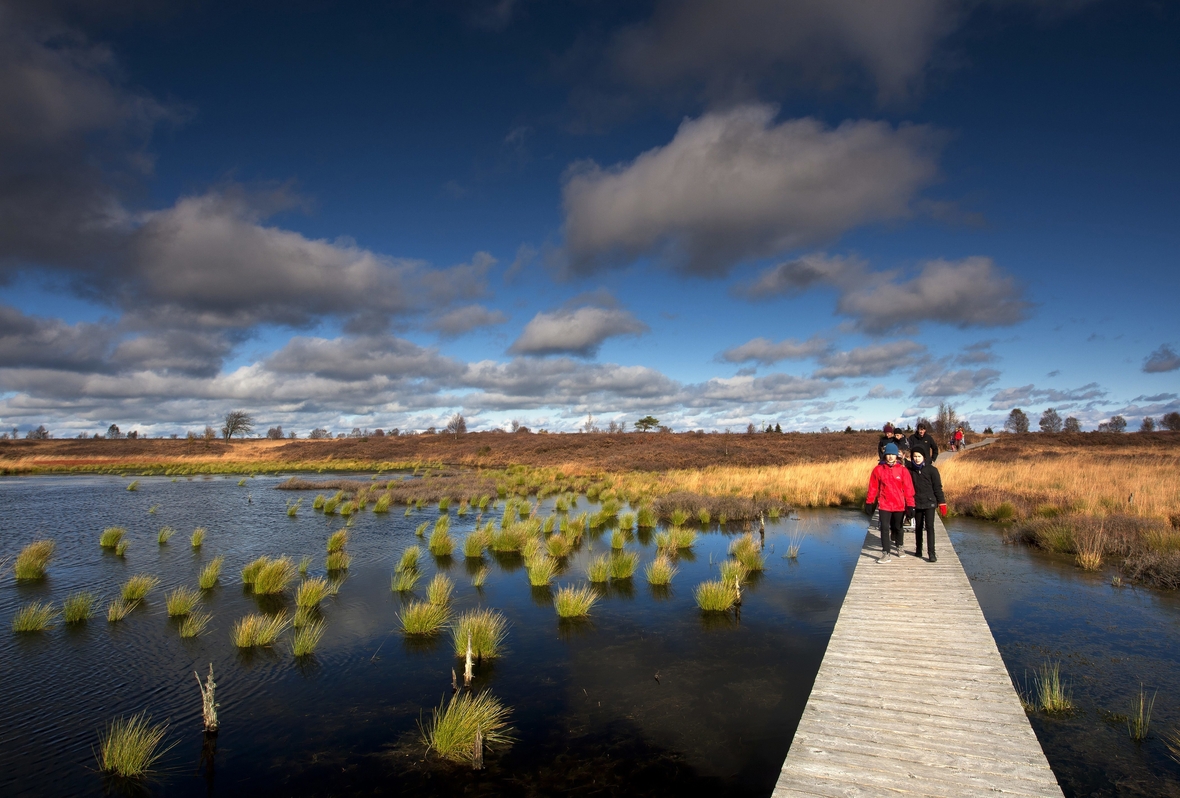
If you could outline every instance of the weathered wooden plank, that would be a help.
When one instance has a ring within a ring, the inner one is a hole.
[[[826,653],[773,795],[821,798],[848,798],[852,796],[996,796],[1061,797],[1061,792],[1025,714],[975,595],[939,518],[935,525],[937,564],[907,555],[879,565],[880,536],[870,529]]]

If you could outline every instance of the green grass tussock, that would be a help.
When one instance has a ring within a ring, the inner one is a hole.
[[[471,583],[473,587],[478,588],[476,589],[482,588],[490,572],[487,567],[481,567],[472,577]]]
[[[751,532],[734,540],[729,547],[729,553],[745,567],[749,572],[761,571],[765,569],[765,558],[762,553],[760,544],[754,537]]]
[[[507,620],[503,614],[493,609],[483,608],[468,611],[461,614],[452,626],[453,649],[456,656],[465,658],[469,635],[474,659],[496,658],[501,655],[507,632]]]
[[[455,548],[455,544],[454,540],[449,533],[449,525],[441,526],[437,523],[430,537],[428,545],[430,552],[436,556],[442,557],[451,555]]]
[[[162,526],[158,532],[157,537],[157,541],[159,545],[165,545],[174,534],[175,534],[176,530],[169,526]]]
[[[626,534],[621,530],[617,529],[612,532],[610,540],[610,545],[612,549],[619,551],[624,549],[627,539]]]
[[[14,564],[14,575],[17,580],[26,581],[39,580],[44,578],[46,574],[46,568],[55,551],[55,541],[47,539],[32,542],[24,547],[18,555]]]
[[[436,573],[427,586],[427,600],[432,604],[441,606],[449,604],[454,591],[455,586],[453,582],[449,577],[442,573]]]
[[[100,768],[104,773],[129,779],[140,779],[148,775],[158,761],[168,749],[163,744],[168,728],[167,724],[151,724],[151,718],[143,712],[129,717],[117,718],[110,723],[100,737],[99,747],[96,753]]]
[[[348,541],[349,533],[348,529],[340,529],[329,536],[326,545],[326,549],[328,553],[343,552]]]
[[[551,557],[558,560],[566,558],[570,553],[572,549],[572,543],[565,535],[557,534],[546,539],[545,546],[547,554]]]
[[[465,557],[470,558],[477,559],[483,556],[483,552],[486,544],[486,539],[482,532],[477,530],[469,533],[464,537],[462,548]]]
[[[13,617],[12,624],[13,631],[19,633],[40,632],[51,628],[58,613],[51,602],[33,601],[19,608]]]
[[[257,572],[253,584],[253,589],[256,595],[276,595],[284,592],[297,575],[297,568],[291,559],[285,556],[280,558],[268,561],[266,565]]]
[[[649,584],[656,585],[665,586],[670,584],[678,569],[667,556],[660,555],[645,567],[645,575]]]
[[[696,531],[690,528],[680,527],[674,527],[669,531],[670,539],[670,545],[676,549],[687,549],[692,548],[697,539],[697,535]]]
[[[93,617],[96,611],[98,600],[96,595],[86,590],[68,595],[63,603],[62,615],[65,623],[70,624],[80,623],[88,620]]]
[[[430,525],[430,521],[425,521],[418,525],[415,531],[415,535],[419,537],[424,537],[425,531]]]
[[[577,588],[570,586],[563,586],[557,590],[554,596],[554,607],[558,616],[562,618],[571,618],[588,616],[593,606],[598,600],[598,596],[594,590],[588,586]]]
[[[203,527],[196,527],[190,537],[191,548],[198,549],[202,546],[208,531]]]
[[[322,600],[328,596],[329,588],[327,579],[321,577],[304,580],[296,590],[295,601],[297,606],[303,608],[316,608]]]
[[[610,558],[606,555],[600,555],[591,559],[588,563],[586,569],[588,580],[593,583],[603,583],[608,581],[610,573]]]
[[[212,618],[211,614],[203,612],[192,612],[182,618],[178,626],[179,637],[187,639],[196,638],[205,632]]]
[[[285,612],[272,616],[259,613],[253,613],[237,620],[234,624],[231,631],[231,639],[234,645],[240,648],[260,647],[272,645],[290,624]]]
[[[201,591],[185,586],[179,586],[166,594],[165,603],[169,617],[178,617],[190,615],[197,607],[201,599]]]
[[[129,578],[123,585],[121,589],[121,595],[124,601],[129,602],[139,601],[145,598],[149,592],[157,586],[160,582],[159,578],[146,574],[138,574]]]
[[[404,611],[398,616],[405,634],[410,635],[430,635],[438,633],[447,623],[450,617],[450,611],[448,605],[419,601],[414,601],[405,607]]]
[[[113,549],[117,547],[126,534],[126,529],[119,527],[109,527],[104,529],[100,536],[99,543],[100,547]]]
[[[209,590],[217,583],[224,561],[224,556],[219,555],[207,564],[201,571],[198,577],[198,584],[201,589],[205,590]]]
[[[113,599],[108,607],[107,618],[109,623],[115,623],[121,621],[137,607],[139,603],[138,601],[130,601],[120,598]]]
[[[269,562],[269,558],[262,555],[241,569],[241,577],[243,584],[252,586],[258,574]]]
[[[392,578],[391,583],[391,587],[392,591],[401,593],[412,591],[421,577],[421,573],[415,569],[407,569],[405,570],[397,571]]]
[[[329,573],[333,573],[348,570],[352,560],[351,555],[344,551],[338,551],[328,554],[325,560],[325,568]]]
[[[747,580],[749,573],[748,569],[739,561],[735,559],[728,559],[720,563],[720,581],[727,585],[732,586],[736,584],[743,583]]]
[[[698,585],[694,591],[694,597],[699,608],[704,611],[713,612],[724,612],[730,610],[736,604],[737,594],[733,585],[718,581],[706,581]]]
[[[1061,713],[1073,711],[1074,707],[1068,687],[1060,678],[1060,662],[1045,662],[1033,677],[1033,698],[1031,706],[1047,713]]]
[[[326,626],[323,621],[315,621],[302,626],[295,631],[292,642],[294,657],[305,657],[313,655],[324,633]]]
[[[461,693],[451,698],[449,702],[433,710],[431,719],[421,727],[421,739],[427,750],[447,760],[458,763],[471,764],[476,758],[477,733],[482,740],[483,747],[493,751],[506,748],[514,742],[508,722],[510,711],[488,692],[484,691],[477,695]]]
[[[525,566],[530,586],[541,587],[548,585],[557,573],[558,567],[556,561],[546,555],[539,555],[525,561]]]
[[[637,552],[621,552],[611,556],[609,562],[609,572],[611,580],[619,580],[628,579],[632,577],[639,561],[639,556]]]

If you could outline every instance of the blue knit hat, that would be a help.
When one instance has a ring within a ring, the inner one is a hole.
[[[899,455],[899,450],[896,444],[892,443],[888,443],[884,448],[884,455],[890,455],[890,454],[895,456]]]

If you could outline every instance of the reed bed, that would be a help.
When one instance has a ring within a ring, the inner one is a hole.
[[[391,582],[391,587],[392,591],[401,593],[412,591],[422,576],[417,569],[411,568],[398,571],[393,575]]]
[[[323,636],[326,626],[323,621],[314,621],[296,629],[292,641],[293,656],[300,658],[314,655],[316,649]]]
[[[115,549],[126,535],[126,529],[119,527],[107,527],[101,534],[99,540],[100,547],[105,548]]]
[[[126,602],[135,602],[143,600],[151,590],[155,588],[160,582],[159,578],[146,574],[138,574],[129,578],[123,585],[121,589],[121,597]]]
[[[28,633],[45,631],[52,627],[54,621],[58,616],[58,612],[51,602],[33,601],[19,608],[13,617],[12,624],[13,631],[19,633]]]
[[[431,604],[441,606],[448,605],[452,597],[455,586],[452,580],[446,575],[440,572],[435,575],[427,585],[427,601]]]
[[[178,617],[190,615],[197,607],[201,599],[201,591],[185,586],[180,586],[165,594],[165,604],[169,617]]]
[[[556,591],[553,600],[556,613],[560,618],[575,618],[588,616],[593,606],[598,600],[598,595],[590,586],[577,587],[571,586],[563,586]]]
[[[101,770],[105,773],[127,779],[141,779],[149,774],[159,760],[170,748],[163,745],[168,728],[167,724],[152,724],[150,716],[140,713],[127,717],[119,717],[112,721],[102,733],[96,754]]]
[[[21,549],[15,561],[13,568],[15,579],[23,581],[33,581],[43,579],[46,574],[46,569],[55,552],[55,541],[47,539],[32,542]]]
[[[231,639],[234,645],[239,648],[263,647],[272,645],[290,624],[285,612],[278,615],[267,615],[259,613],[253,613],[235,621],[231,631]]]
[[[649,583],[653,585],[665,586],[669,585],[678,571],[677,568],[667,556],[659,555],[650,563],[645,567],[645,575]]]
[[[189,639],[198,637],[206,631],[212,619],[211,614],[204,612],[192,612],[182,618],[178,626],[178,631],[181,638]]]
[[[315,608],[329,595],[329,584],[326,578],[319,577],[303,581],[297,589],[295,597],[296,606],[302,608]]]
[[[87,621],[93,617],[96,612],[98,600],[96,595],[88,591],[80,591],[67,596],[63,602],[62,615],[64,622],[68,624],[74,624]]]
[[[297,568],[290,558],[284,556],[267,562],[257,573],[253,582],[253,592],[258,595],[277,595],[284,592],[297,575]]]
[[[494,751],[509,747],[514,741],[508,722],[510,711],[485,690],[477,695],[464,692],[454,696],[446,703],[432,710],[432,718],[420,727],[421,739],[427,750],[449,761],[465,764],[483,760],[483,748]]]
[[[530,586],[538,587],[548,586],[557,573],[558,569],[557,561],[547,555],[541,554],[525,561],[525,567]]]
[[[603,583],[608,581],[610,574],[610,558],[606,555],[598,555],[590,560],[587,564],[586,570],[588,579],[591,583]]]
[[[628,579],[632,577],[639,561],[639,556],[637,552],[623,552],[612,555],[609,559],[609,574],[611,580],[621,580]]]
[[[738,595],[734,585],[720,581],[707,581],[697,585],[694,591],[694,597],[699,608],[707,612],[725,612],[733,608],[737,601]]]
[[[503,614],[493,609],[483,608],[468,611],[461,614],[452,626],[452,639],[454,654],[459,657],[465,657],[469,639],[473,657],[478,660],[494,658],[501,656],[507,633],[507,620]]]
[[[128,615],[139,605],[139,601],[129,601],[122,598],[116,598],[109,603],[108,607],[107,618],[109,623],[114,623],[122,621]]]
[[[193,549],[199,549],[203,544],[208,531],[203,527],[196,527],[190,536],[190,544]]]
[[[403,611],[397,616],[402,625],[403,632],[407,635],[416,636],[437,634],[447,623],[450,617],[449,605],[443,604],[436,604],[420,601],[414,601],[406,606]]]
[[[224,562],[224,556],[219,555],[209,562],[201,571],[198,577],[198,584],[201,589],[206,590],[212,589],[217,582]]]

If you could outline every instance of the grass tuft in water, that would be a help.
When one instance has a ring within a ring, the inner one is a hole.
[[[610,540],[610,547],[615,550],[620,550],[624,549],[626,542],[626,535],[622,530],[616,529],[612,534]]]
[[[326,626],[323,621],[314,621],[296,629],[292,642],[294,657],[305,657],[313,655],[318,644],[323,636]]]
[[[91,592],[82,591],[68,595],[63,603],[62,615],[65,623],[69,624],[80,623],[88,620],[94,616],[97,606],[97,597]]]
[[[325,567],[328,572],[334,572],[345,571],[349,569],[351,562],[351,557],[346,551],[337,551],[327,555],[325,562]]]
[[[201,599],[201,591],[185,586],[179,586],[165,595],[165,603],[169,617],[177,617],[190,615],[195,610]]]
[[[128,549],[129,545],[129,540],[121,540],[115,547],[115,554],[120,557],[124,557]]]
[[[721,562],[719,567],[720,575],[720,579],[724,584],[732,586],[736,583],[743,583],[748,579],[749,572],[743,564],[735,559],[728,559]]]
[[[694,597],[699,608],[704,611],[713,612],[726,612],[736,604],[737,594],[732,584],[728,584],[721,581],[707,581],[697,585],[694,591]]]
[[[427,586],[427,600],[432,604],[441,606],[449,604],[455,587],[453,582],[449,577],[442,573],[436,573]]]
[[[430,525],[430,521],[425,521],[418,525],[415,530],[415,535],[419,537],[424,537],[425,531]]]
[[[108,622],[114,623],[121,621],[137,607],[139,603],[138,601],[127,601],[121,598],[116,598],[109,604],[107,615]]]
[[[198,578],[198,584],[201,589],[206,590],[210,589],[217,583],[224,560],[224,556],[219,555],[207,564],[201,571]]]
[[[420,559],[421,551],[419,547],[415,545],[404,549],[398,564],[395,569],[398,572],[416,570]]]
[[[477,559],[482,557],[485,545],[485,537],[481,531],[477,530],[467,534],[464,539],[462,548],[465,557]]]
[[[667,556],[660,555],[645,567],[645,576],[650,584],[665,586],[670,584],[678,569]]]
[[[482,748],[493,750],[509,747],[514,740],[508,722],[509,710],[485,690],[477,695],[462,692],[432,711],[432,717],[421,729],[421,738],[426,748],[444,759],[454,762],[470,764],[483,756]],[[476,752],[477,736],[481,743],[481,751]]]
[[[530,585],[537,587],[542,587],[548,585],[557,573],[558,567],[556,561],[546,555],[539,555],[525,561],[525,566]]]
[[[453,650],[456,656],[463,658],[466,654],[469,635],[470,637],[473,656],[478,660],[500,656],[507,633],[507,620],[503,614],[493,609],[482,608],[468,611],[460,615],[452,627]]]
[[[121,595],[124,601],[132,602],[141,600],[145,598],[147,594],[159,584],[160,580],[156,577],[146,574],[138,574],[129,578],[123,585],[121,589]]]
[[[340,529],[332,534],[328,539],[326,545],[326,549],[328,553],[343,552],[348,541],[349,533],[348,529]]]
[[[205,632],[212,618],[211,614],[203,612],[193,612],[183,617],[178,626],[179,637],[187,639],[194,638],[199,636]]]
[[[253,586],[255,580],[259,572],[270,562],[269,558],[262,555],[241,569],[241,577],[243,584]]]
[[[471,583],[474,588],[482,588],[489,574],[489,569],[486,567],[481,567],[472,577]]]
[[[566,536],[561,534],[549,536],[544,545],[549,556],[558,560],[563,559],[568,556],[572,549],[572,544]]]
[[[306,580],[302,582],[296,592],[295,599],[296,605],[301,608],[316,608],[322,600],[328,596],[329,588],[327,579],[321,577]]]
[[[295,565],[289,557],[283,557],[268,561],[265,566],[258,571],[253,582],[253,589],[256,595],[275,595],[283,593],[296,577],[297,570]]]
[[[290,623],[285,613],[273,616],[266,615],[259,613],[254,613],[246,616],[235,622],[231,631],[231,638],[234,645],[240,648],[246,648],[272,645]]]
[[[729,553],[743,565],[750,572],[765,570],[765,558],[762,553],[760,545],[751,532],[734,540],[729,547]]]
[[[588,586],[577,588],[573,586],[565,586],[558,589],[554,595],[554,607],[558,616],[564,618],[583,617],[589,615],[591,609],[598,600],[598,596],[594,590]]]
[[[139,484],[139,480],[135,480],[127,485],[126,490],[134,492],[138,490]]]
[[[129,779],[139,779],[148,775],[156,763],[168,749],[162,746],[168,728],[167,724],[152,725],[150,717],[143,712],[129,717],[120,717],[112,721],[100,737],[99,748],[96,754],[101,770],[108,774]]]
[[[800,551],[802,542],[806,536],[801,530],[795,530],[790,535],[788,541],[787,551],[785,556],[789,559],[793,560],[797,559]]]
[[[207,533],[207,530],[203,527],[196,527],[190,537],[191,548],[198,549],[202,546]]]
[[[163,545],[167,543],[171,537],[175,534],[176,530],[169,526],[162,526],[158,532],[157,539],[158,545]]]
[[[1060,662],[1046,662],[1033,677],[1034,689],[1034,699],[1032,704],[1035,708],[1048,713],[1056,713],[1069,712],[1074,709],[1074,705],[1069,694],[1068,688],[1060,679]]]
[[[14,632],[22,633],[29,632],[40,632],[49,629],[58,615],[57,611],[50,602],[33,601],[21,607],[15,614],[12,621],[12,628]]]
[[[1139,693],[1131,705],[1131,711],[1128,718],[1128,731],[1132,741],[1140,743],[1147,739],[1150,729],[1151,717],[1157,693],[1153,693],[1149,700],[1142,684]]]
[[[301,577],[306,577],[313,561],[313,557],[309,555],[303,555],[301,558],[298,568],[298,572]]]
[[[403,632],[408,635],[429,635],[438,633],[448,622],[450,615],[449,606],[420,601],[414,601],[405,607],[404,611],[398,617],[402,624]]]
[[[442,525],[436,524],[433,532],[430,537],[428,547],[432,554],[439,557],[448,556],[452,554],[455,548],[455,544],[454,540],[449,533],[449,525]],[[440,521],[448,518],[446,515]]]
[[[621,552],[611,556],[609,562],[609,572],[611,580],[619,580],[628,579],[632,577],[639,561],[639,556],[637,552]]]
[[[396,572],[391,581],[391,589],[395,592],[407,592],[412,591],[421,577],[421,573],[415,569],[407,569]]]
[[[603,583],[608,581],[610,573],[610,558],[604,554],[593,558],[588,562],[586,570],[589,581],[593,583]]]
[[[690,528],[680,527],[673,527],[669,532],[671,548],[679,549],[688,549],[695,545],[697,537],[696,531]]]
[[[117,547],[126,534],[126,529],[119,527],[108,527],[101,533],[99,541],[100,547],[113,549]]]
[[[45,577],[47,564],[53,556],[55,549],[55,541],[46,539],[32,542],[24,547],[17,556],[14,566],[14,575],[17,580],[39,580]]]

